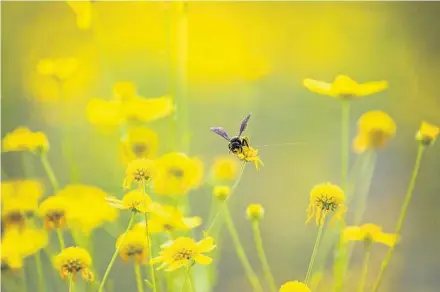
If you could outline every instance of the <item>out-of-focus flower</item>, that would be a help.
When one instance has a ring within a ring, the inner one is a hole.
[[[133,258],[135,264],[141,265],[145,263],[147,259],[148,255],[148,241],[146,237],[144,232],[141,232],[137,230],[130,230],[125,234],[121,234],[118,238],[116,243],[116,247],[120,246],[119,253],[121,258],[124,262],[128,262],[130,258]]]
[[[433,144],[438,136],[440,131],[439,127],[436,126],[427,122],[423,121],[421,125],[419,130],[416,135],[416,140],[420,141],[423,145],[428,146]]]
[[[229,186],[225,185],[218,185],[214,187],[213,192],[214,196],[220,201],[224,201],[225,200],[229,197],[231,193],[231,189]]]
[[[78,28],[82,30],[86,30],[90,28],[91,24],[92,16],[92,11],[91,2],[90,0],[86,1],[66,1],[67,3],[71,8],[75,14],[76,16],[76,21]]]
[[[136,183],[139,189],[142,189],[143,184],[149,183],[155,173],[156,166],[153,160],[145,159],[143,158],[141,159],[132,160],[128,165],[126,169],[126,176],[123,183],[124,188],[130,188],[133,182]]]
[[[341,216],[346,210],[344,205],[345,197],[343,190],[339,186],[329,183],[324,183],[315,186],[312,190],[310,194],[310,198],[309,205],[307,213],[308,214],[307,223],[314,217],[316,218],[316,225],[323,225],[326,217],[330,211],[334,213],[334,218],[341,220]]]
[[[260,204],[251,204],[247,207],[246,211],[246,215],[249,220],[254,221],[252,220],[256,220],[258,221],[262,219],[264,215],[264,209],[262,205]]]
[[[280,287],[279,292],[311,292],[310,288],[307,285],[307,284],[297,281],[288,281]]]
[[[195,262],[206,266],[212,262],[212,258],[202,254],[212,251],[215,247],[213,237],[208,237],[196,243],[192,238],[184,237],[180,237],[175,240],[167,242],[161,246],[161,251],[159,256],[151,260],[151,264],[162,263],[158,269],[166,268],[165,271],[173,271],[182,267],[194,261]]]
[[[122,159],[126,164],[133,160],[142,158],[151,159],[155,157],[157,153],[158,147],[158,136],[156,132],[152,130],[145,127],[133,127],[128,130],[127,135],[123,139],[120,146]]]
[[[33,180],[19,180],[17,181],[5,181],[1,183],[2,220],[5,227],[7,229],[11,226],[22,226],[25,222],[25,217],[32,215],[37,211],[39,199],[43,196],[43,186],[39,181]]]
[[[240,160],[248,162],[253,162],[255,166],[256,170],[259,170],[260,166],[264,166],[264,164],[260,158],[258,152],[259,151],[255,149],[250,146],[244,146],[242,151],[236,154],[236,155]]]
[[[122,102],[127,101],[137,96],[136,87],[135,83],[122,81],[114,84],[113,88],[113,92],[114,96],[117,100]]]
[[[385,90],[388,86],[388,81],[377,81],[369,82],[361,84],[353,80],[349,77],[344,75],[338,75],[335,79],[333,83],[329,83],[321,81],[310,79],[305,79],[303,82],[304,86],[311,91],[316,93],[330,96],[341,99],[353,99],[364,96],[373,94]]]
[[[203,176],[203,164],[198,158],[190,158],[186,155],[182,153],[170,153],[161,157],[156,160],[156,174],[153,185],[155,192],[159,195],[171,195],[169,196],[187,194],[192,189],[198,187]]]
[[[96,98],[89,100],[86,109],[86,114],[89,122],[96,126],[110,126],[112,127],[120,125],[124,119],[122,112],[121,104],[116,101],[108,101]]]
[[[141,122],[149,122],[163,118],[169,116],[174,110],[173,99],[167,96],[162,97],[152,98],[134,97],[122,103],[124,117],[128,120],[140,121]]]
[[[107,200],[111,206],[120,209],[125,209],[129,210],[133,212],[137,212],[144,213],[151,212],[161,207],[155,203],[154,203],[148,195],[137,189],[128,192],[124,196],[122,200],[119,200],[113,197],[107,197]]]
[[[365,224],[361,226],[349,226],[344,229],[343,236],[343,241],[363,241],[367,246],[374,242],[381,243],[391,247],[395,245],[397,240],[397,234],[386,233],[382,232],[382,228],[380,226],[372,224]]]
[[[201,217],[185,217],[181,211],[174,207],[170,206],[163,205],[161,209],[158,209],[154,212],[152,214],[148,221],[149,233],[172,232],[181,230],[186,231],[197,227],[201,225],[202,221]],[[145,222],[141,222],[135,225],[134,230],[142,230],[144,234],[146,233],[145,226]]]
[[[226,181],[230,180],[234,180],[236,178],[238,171],[238,165],[237,160],[233,158],[230,156],[225,156],[223,157],[218,157],[214,162],[212,169],[213,175],[216,180]]]
[[[70,229],[88,234],[93,230],[106,222],[112,222],[116,220],[119,214],[118,210],[110,206],[107,201],[108,194],[99,188],[98,187],[83,185],[69,185],[58,192],[56,196],[63,198],[68,205],[65,216],[66,216],[67,224]]]
[[[29,256],[34,254],[44,247],[48,244],[48,238],[47,233],[42,230],[31,228],[26,228],[22,230],[17,228],[13,228],[5,231],[6,232],[2,235],[1,246],[1,252],[0,256],[2,264],[6,264],[9,268],[14,269],[19,269],[23,267],[23,259]]]
[[[88,281],[93,281],[93,273],[89,269],[92,263],[92,259],[89,254],[85,249],[78,247],[74,246],[63,249],[59,254],[55,256],[54,263],[55,261],[55,266],[59,271],[62,279],[66,279],[70,274],[75,281],[76,275],[79,271],[83,278]]]
[[[39,74],[47,76],[54,78],[59,81],[63,81],[67,79],[76,71],[78,67],[78,63],[76,59],[72,58],[61,58],[57,59],[44,59],[40,60],[37,66],[37,70]]]
[[[52,196],[47,198],[40,204],[38,213],[43,219],[45,228],[48,230],[58,229],[65,228],[67,224],[66,221],[66,213],[68,212],[69,202],[64,197],[58,196]]]
[[[49,149],[49,143],[46,136],[43,132],[31,132],[28,128],[24,127],[18,127],[13,131],[5,136],[2,141],[3,151],[7,152],[20,151],[27,151],[40,153],[45,152]]]
[[[396,129],[396,125],[393,119],[386,113],[382,111],[370,111],[365,113],[359,118],[358,123],[358,134],[355,138],[353,142],[353,147],[355,152],[360,153],[364,152],[369,149],[380,149],[385,147],[390,139],[395,135]]]

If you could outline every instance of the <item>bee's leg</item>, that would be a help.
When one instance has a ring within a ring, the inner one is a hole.
[[[243,136],[242,141],[243,146],[249,147],[249,138],[248,137],[244,137]]]

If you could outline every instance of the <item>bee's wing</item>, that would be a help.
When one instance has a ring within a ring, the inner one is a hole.
[[[210,130],[226,139],[226,140],[230,141],[230,139],[228,135],[224,130],[222,127],[211,127]]]
[[[243,120],[241,124],[240,129],[239,135],[240,137],[242,133],[246,130],[248,122],[251,116],[251,113],[247,115]]]

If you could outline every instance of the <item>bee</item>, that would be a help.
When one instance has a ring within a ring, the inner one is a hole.
[[[252,114],[248,114],[242,121],[240,126],[240,130],[238,135],[231,138],[228,135],[222,127],[211,127],[210,130],[224,138],[228,141],[229,141],[228,148],[229,148],[229,152],[231,152],[235,154],[239,154],[243,152],[243,147],[249,147],[249,141],[248,137],[241,137],[242,133],[246,130],[248,122]]]

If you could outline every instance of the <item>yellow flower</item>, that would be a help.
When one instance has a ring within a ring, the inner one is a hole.
[[[128,130],[127,135],[121,142],[121,146],[120,146],[122,157],[124,163],[128,163],[133,160],[142,158],[151,159],[155,157],[157,153],[158,147],[158,136],[156,132],[152,130],[145,127],[133,127]]]
[[[148,195],[137,189],[138,190],[132,190],[125,194],[122,200],[119,200],[113,197],[107,197],[107,200],[111,206],[121,209],[127,209],[133,212],[147,213],[155,210],[156,206]]]
[[[436,126],[427,122],[423,121],[419,130],[416,135],[416,140],[420,141],[422,144],[428,146],[433,144],[439,134],[440,129]]]
[[[344,193],[342,189],[336,185],[329,183],[325,183],[317,185],[313,188],[310,194],[310,198],[308,210],[308,217],[306,222],[308,222],[314,217],[316,217],[316,224],[320,225],[324,224],[325,219],[330,211],[334,212],[335,217],[340,220],[342,215],[346,209],[344,205],[345,197]]]
[[[91,17],[92,9],[90,0],[88,1],[66,1],[76,15],[76,22],[79,29],[86,30],[90,28],[91,24]]]
[[[364,96],[373,94],[385,90],[388,86],[388,81],[376,81],[360,84],[353,80],[349,77],[344,75],[340,75],[335,78],[334,83],[329,83],[321,81],[310,79],[305,79],[303,83],[306,88],[313,92],[334,97],[341,99],[352,99]]]
[[[382,232],[382,228],[380,226],[372,224],[365,224],[359,227],[355,226],[350,226],[345,228],[343,234],[343,241],[362,241],[368,245],[374,242],[381,243],[391,247],[395,245],[397,240],[397,235],[395,234],[386,233]]]
[[[142,189],[144,183],[148,183],[152,179],[153,173],[155,170],[155,164],[152,160],[141,158],[143,159],[136,159],[131,161],[126,168],[126,176],[123,184],[124,188],[130,188],[133,182],[136,183],[139,189]]]
[[[212,171],[215,179],[218,180],[233,180],[236,178],[238,171],[238,165],[237,161],[230,156],[225,156],[227,157],[220,157],[215,160],[213,165],[213,169]]]
[[[251,204],[247,207],[246,212],[247,218],[250,220],[257,220],[257,221],[262,219],[264,215],[264,209],[262,205],[258,204]]]
[[[1,183],[2,220],[5,227],[8,228],[15,225],[23,227],[26,216],[31,216],[38,210],[38,201],[43,195],[43,186],[39,181],[33,180],[20,180],[16,181],[5,181]]]
[[[129,230],[126,235],[122,234],[117,238],[116,247],[120,246],[119,253],[121,258],[124,262],[128,262],[131,257],[137,265],[145,264],[148,256],[148,243],[147,239],[146,234],[137,230]]]
[[[192,229],[197,227],[201,225],[202,221],[201,217],[184,217],[182,212],[175,207],[163,205],[161,208],[157,208],[151,215],[148,221],[148,228],[150,233],[170,232],[182,230],[184,231]],[[145,222],[141,222],[135,225],[134,230],[143,230],[145,235]]]
[[[288,281],[280,287],[279,292],[311,292],[310,288],[304,283],[297,281]]]
[[[37,66],[37,70],[39,74],[51,77],[56,79],[60,81],[64,81],[69,77],[77,70],[78,65],[76,59],[72,58],[60,58],[58,59],[46,59],[40,60]]]
[[[168,116],[174,111],[174,107],[172,98],[166,96],[155,98],[145,98],[136,96],[122,103],[124,116],[127,120],[131,120],[143,122],[149,122],[163,118]]]
[[[248,146],[250,147],[244,146],[242,152],[236,154],[236,155],[240,160],[248,162],[254,162],[254,163],[256,170],[259,170],[260,165],[263,166],[264,166],[264,164],[260,158],[258,154],[258,150],[255,149],[250,146]]]
[[[215,247],[213,237],[208,237],[196,243],[192,238],[184,237],[180,237],[175,240],[166,243],[161,246],[161,251],[159,257],[154,258],[151,260],[151,264],[162,263],[158,270],[166,267],[165,271],[173,271],[191,263],[195,262],[206,266],[212,262],[211,258],[202,254],[212,251]]]
[[[114,84],[113,88],[113,92],[116,99],[120,101],[127,101],[137,96],[136,87],[135,83],[129,82],[118,82]]]
[[[358,123],[358,134],[355,138],[353,142],[353,148],[357,153],[361,153],[369,149],[378,149],[386,147],[388,140],[394,136],[396,131],[396,125],[392,118],[386,113],[382,111],[370,111],[365,113],[359,118]]]
[[[39,214],[44,220],[44,225],[47,230],[58,229],[66,227],[66,214],[68,207],[68,202],[63,197],[57,196],[52,196],[45,199],[40,205],[39,210]]]
[[[112,127],[120,125],[123,121],[124,117],[121,110],[121,103],[114,101],[108,101],[100,99],[94,98],[89,101],[86,108],[86,113],[88,121],[92,124],[96,126],[107,126]]]
[[[157,171],[153,185],[155,192],[160,195],[182,195],[187,194],[190,190],[199,186],[203,175],[203,164],[198,158],[190,158],[186,155],[182,153],[169,153],[156,160]]]
[[[1,247],[1,253],[0,255],[2,264],[6,264],[9,268],[14,269],[19,269],[23,267],[23,259],[29,256],[34,254],[44,247],[48,244],[48,238],[47,233],[42,230],[31,228],[26,228],[22,230],[17,228],[13,228],[5,231],[2,236]]]
[[[62,279],[66,279],[70,274],[75,281],[77,272],[81,272],[82,277],[86,280],[90,281],[93,277],[92,273],[89,269],[92,263],[92,260],[88,252],[84,249],[79,247],[74,246],[66,248],[59,253],[55,258],[55,266],[59,271]]]
[[[7,134],[3,140],[3,151],[7,152],[18,151],[22,151],[39,152],[37,153],[46,152],[49,148],[49,143],[46,136],[43,132],[32,132],[27,128],[23,127],[19,127],[12,132]]]
[[[231,189],[229,186],[225,185],[218,185],[214,187],[213,192],[214,195],[218,200],[223,201],[227,199],[230,195],[231,193]]]
[[[109,205],[106,199],[109,196],[104,191],[97,187],[84,185],[69,185],[58,192],[56,196],[61,197],[68,206],[65,214],[68,226],[73,230],[88,234],[93,230],[101,226],[106,222],[112,222],[116,220],[119,214],[118,210]]]

